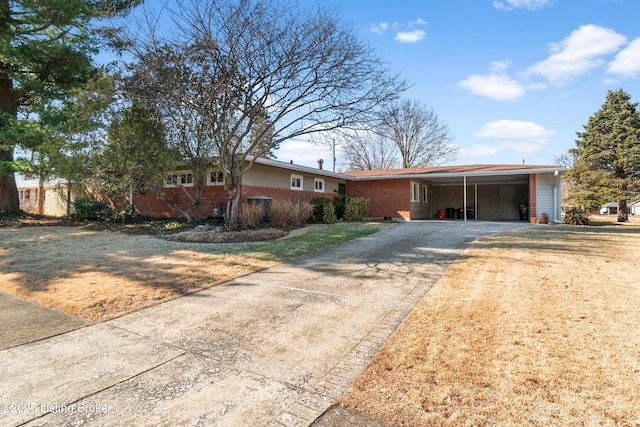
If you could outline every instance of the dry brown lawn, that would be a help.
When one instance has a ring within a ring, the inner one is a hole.
[[[176,243],[148,236],[135,236],[71,227],[22,227],[18,228],[0,228],[0,289],[94,321],[104,321],[239,277],[254,271],[276,265],[278,261],[266,258],[260,253],[221,254],[207,252],[209,246],[193,243]]]
[[[630,224],[589,227],[575,227],[560,225],[530,227],[484,238],[472,244],[450,268],[393,334],[339,401],[341,405],[380,418],[391,425],[426,426],[498,425],[503,426],[623,426],[640,427],[640,222]]]

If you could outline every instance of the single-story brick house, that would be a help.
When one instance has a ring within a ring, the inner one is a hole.
[[[364,197],[370,200],[370,218],[389,217],[402,220],[432,219],[440,217],[467,220],[524,220],[533,222],[545,212],[551,221],[560,220],[561,208],[560,175],[567,170],[558,166],[496,165],[444,166],[438,167],[338,173],[269,159],[257,158],[252,168],[242,176],[241,201],[253,197],[264,197],[306,201],[316,197],[332,198],[339,193],[354,197]],[[224,190],[222,176],[212,169],[207,178],[207,183],[203,191],[202,213],[212,216],[217,215],[226,207],[227,194]],[[141,214],[157,217],[180,217],[164,201],[157,199],[151,191],[141,195],[134,195],[134,204]],[[177,171],[168,177],[165,192],[188,207],[188,198],[183,194],[194,184],[189,170]]]

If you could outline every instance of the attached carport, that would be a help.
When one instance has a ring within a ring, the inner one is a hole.
[[[466,220],[535,221],[544,212],[552,222],[560,219],[560,207],[561,195],[560,176],[567,168],[554,166],[509,165],[465,165],[371,171],[346,172],[351,178],[347,183],[347,194],[370,199],[370,216],[387,216],[407,220],[415,220],[440,218]]]
[[[519,174],[515,175],[493,176],[430,177],[426,182],[432,199],[430,217],[435,218],[438,212],[444,211],[447,218],[470,220],[529,220],[528,212],[530,200],[529,175]]]

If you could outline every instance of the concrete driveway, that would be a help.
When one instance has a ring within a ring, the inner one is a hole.
[[[350,243],[110,321],[82,328],[0,351],[0,417],[2,425],[163,425],[278,426],[308,425],[325,411],[370,360],[373,354],[464,248],[478,236],[524,226],[524,223],[458,222],[427,221],[397,224],[379,233]]]

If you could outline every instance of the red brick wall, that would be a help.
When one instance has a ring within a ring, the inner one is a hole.
[[[304,201],[309,201],[314,198],[321,197],[333,199],[337,194],[332,192],[331,193],[317,192],[295,190],[275,188],[244,185],[243,184],[241,192],[241,201],[245,201],[247,197],[256,196],[265,196],[273,198],[271,199],[284,200],[288,200],[293,202]]]
[[[410,179],[391,179],[389,180],[363,181],[348,181],[346,184],[346,192],[349,197],[363,197],[370,200],[370,208],[369,217],[389,217],[410,219],[410,211],[411,207],[410,198]]]
[[[536,178],[534,174],[530,174],[529,179],[529,211],[530,223],[537,223],[536,214]]]
[[[265,196],[281,200],[289,200],[293,202],[302,201],[309,201],[314,198],[319,197],[331,198],[335,197],[335,193],[324,193],[273,188],[243,185],[241,192],[241,202],[252,196]],[[158,199],[152,191],[147,191],[146,193],[134,195],[134,205],[140,214],[156,218],[183,218],[180,213],[172,209],[165,201]],[[223,186],[204,186],[203,190],[202,205],[201,211],[204,218],[212,216],[217,202],[221,202],[226,210],[228,195]],[[180,206],[192,215],[191,202],[182,188],[165,188],[165,192],[170,199],[178,202]],[[192,194],[196,194],[192,187],[185,188]]]
[[[148,190],[143,194],[134,194],[134,205],[140,214],[156,218],[183,218],[180,213],[172,209],[165,201],[158,199],[152,191]],[[212,216],[217,202],[221,202],[226,203],[228,197],[223,186],[204,186],[203,190],[201,210],[203,217]],[[196,194],[192,186],[187,188],[165,188],[164,191],[169,199],[177,201],[181,207],[191,215],[195,212],[191,207],[191,202],[184,191],[185,189],[191,194]]]

